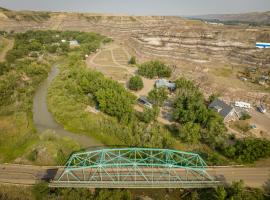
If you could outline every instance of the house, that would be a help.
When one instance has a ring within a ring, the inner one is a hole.
[[[210,104],[208,107],[208,108],[213,110],[217,112],[224,118],[224,122],[231,121],[235,116],[235,109],[231,106],[222,101],[222,100],[217,99],[215,100],[211,103]]]
[[[176,88],[176,84],[169,81],[165,79],[159,79],[155,82],[155,86],[158,88],[160,88],[164,87],[169,89],[170,90],[175,90]]]

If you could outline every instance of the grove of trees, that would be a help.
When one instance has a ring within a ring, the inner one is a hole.
[[[158,78],[166,77],[170,77],[172,72],[169,66],[168,66],[162,62],[158,61],[159,60],[155,60],[153,61],[149,61],[142,64],[138,66],[138,74],[145,77],[149,78],[160,77]]]

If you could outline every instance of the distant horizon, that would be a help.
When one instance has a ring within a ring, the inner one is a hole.
[[[138,1],[130,0],[79,0],[75,1],[67,0],[57,0],[52,3],[51,0],[0,0],[0,7],[1,7],[16,11],[35,11],[58,12],[66,12],[89,13],[101,14],[124,15],[138,15],[167,16],[187,16],[210,15],[237,14],[257,12],[265,12],[270,11],[270,0],[259,0],[261,1],[253,0],[167,0],[166,2],[162,0],[136,0]]]
[[[237,13],[213,13],[199,14],[195,14],[177,15],[164,15],[152,14],[146,15],[148,14],[142,15],[126,13],[118,13],[100,12],[96,12],[78,11],[72,11],[54,10],[35,10],[25,9],[19,10],[21,9],[15,9],[4,7],[0,5],[0,9],[1,8],[7,9],[11,11],[26,12],[58,12],[69,13],[73,13],[98,14],[103,15],[101,14],[108,15],[122,15],[139,16],[168,16],[185,17],[194,17],[199,16],[216,15],[236,15],[240,14],[257,13],[261,13],[270,12],[270,8],[269,10],[261,11],[253,11]]]

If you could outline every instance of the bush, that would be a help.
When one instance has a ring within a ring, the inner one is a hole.
[[[155,120],[156,120],[156,119],[158,116],[159,112],[159,108],[155,106],[151,109],[147,108],[144,108],[144,111],[139,113],[138,112],[138,117],[142,122],[149,123]]]
[[[160,106],[162,106],[167,99],[168,97],[168,92],[166,88],[155,88],[149,92],[148,97],[149,101],[155,105]]]
[[[142,89],[144,85],[143,86],[143,82],[141,78],[141,77],[136,75],[136,76],[131,77],[128,84],[129,89],[137,91]]]
[[[270,141],[264,139],[260,139],[246,138],[248,139],[241,140],[237,140],[235,144],[235,145],[227,147],[224,151],[225,155],[236,160],[247,163],[251,163],[261,158],[265,158],[270,157]]]
[[[182,141],[189,143],[197,143],[199,141],[200,137],[200,125],[195,123],[190,122],[186,122],[182,127],[180,127],[179,131],[179,135]]]
[[[47,199],[46,198],[49,194],[50,190],[49,189],[48,183],[43,181],[44,182],[42,182],[35,184],[33,188],[32,189],[32,193],[35,198],[35,199],[39,200],[43,199]]]
[[[135,65],[136,63],[136,57],[134,56],[132,56],[129,61],[128,63],[132,65]]]
[[[140,65],[139,64],[138,70],[138,74],[145,77],[149,78],[153,78],[157,76],[160,77],[170,77],[171,75],[171,70],[168,66],[161,62],[156,60],[157,61],[151,61],[144,63]]]
[[[251,118],[251,114],[250,116],[246,111],[245,114],[244,112],[240,118],[240,120],[246,120]]]

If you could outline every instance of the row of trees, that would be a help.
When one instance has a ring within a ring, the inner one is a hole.
[[[234,145],[227,145],[227,147],[224,147],[223,151],[226,156],[237,161],[247,163],[251,163],[261,158],[263,158],[270,157],[270,141],[265,139],[248,138],[241,140],[237,140]]]
[[[159,60],[156,60],[152,61],[146,62],[138,66],[138,74],[145,77],[149,78],[160,77],[170,77],[172,72],[169,66],[168,66],[162,62],[158,61]]]
[[[174,189],[166,190],[160,193],[160,191],[155,191],[159,194],[162,194],[170,197],[169,199],[197,200],[227,200],[231,199],[238,200],[265,200],[269,199],[267,193],[261,189],[253,188],[249,188],[245,187],[243,180],[238,182],[233,182],[232,184],[225,187],[223,186],[219,186],[215,188],[184,190],[178,191],[180,190]],[[35,185],[32,189],[32,194],[35,199],[59,199],[72,200],[76,199],[103,200],[123,200],[140,199],[140,193],[137,194],[135,190],[121,189],[96,189],[95,191],[91,191],[87,189],[61,188],[49,188],[47,184],[42,182]],[[157,196],[153,190],[147,191],[143,192],[152,199],[155,199]],[[157,198],[162,200],[162,197]]]

